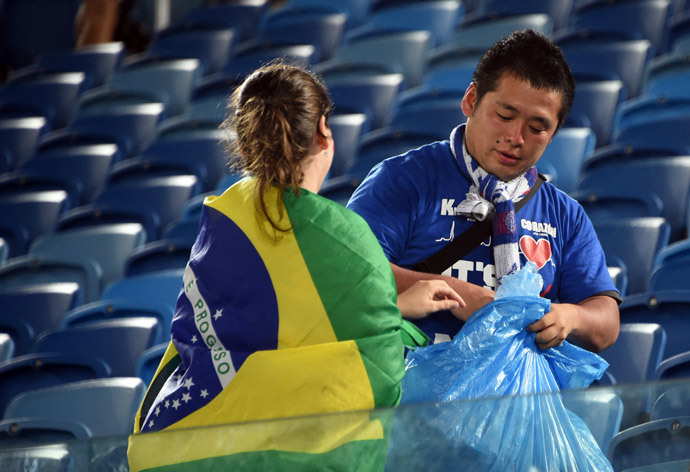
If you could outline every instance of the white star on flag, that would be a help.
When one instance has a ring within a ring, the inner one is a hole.
[[[192,344],[193,343],[196,343],[197,341],[198,340],[196,335],[193,335],[191,339]]]
[[[200,393],[200,396],[202,396],[202,398],[206,398],[209,395],[207,390],[206,389],[202,389]]]
[[[183,386],[187,388],[189,390],[192,386],[196,385],[193,382],[191,377],[187,379],[186,379]]]
[[[152,428],[154,424],[154,422],[152,418],[149,423],[149,428]]]
[[[164,403],[165,408],[169,408],[170,404],[170,400],[168,399],[166,399],[165,404]]]
[[[156,417],[159,416],[160,412],[160,408],[158,405],[154,413]]]
[[[182,396],[182,401],[186,401],[184,402],[187,403],[191,400],[191,395],[190,397],[189,393],[184,393]]]
[[[175,399],[174,398],[172,406],[177,410],[179,408],[180,404],[179,400]]]
[[[218,310],[216,312],[213,316],[214,320],[216,320],[220,317],[222,316],[222,309]]]

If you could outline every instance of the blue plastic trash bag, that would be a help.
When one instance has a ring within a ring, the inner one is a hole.
[[[608,365],[602,358],[567,342],[556,348],[542,350],[535,345],[535,333],[526,332],[525,327],[550,311],[550,301],[538,296],[542,282],[533,264],[529,263],[521,271],[504,279],[494,301],[471,316],[457,336],[451,341],[408,352],[401,404],[410,406],[401,409],[394,422],[387,464],[389,470],[528,471],[611,471],[611,466],[584,422],[564,407],[560,394],[536,395],[531,394],[586,387],[602,376]],[[509,396],[517,396],[507,399],[485,400],[489,397]],[[416,408],[409,404],[427,403]],[[483,399],[475,402],[466,400]]]

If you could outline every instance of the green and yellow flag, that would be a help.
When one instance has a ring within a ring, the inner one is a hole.
[[[131,436],[129,454],[131,471],[212,470],[216,467],[255,470],[284,470],[329,466],[331,470],[351,470],[353,457],[363,458],[356,470],[381,470],[385,459],[385,425],[366,411],[399,403],[400,383],[404,370],[401,319],[396,303],[396,290],[391,268],[371,231],[360,217],[341,206],[303,189],[299,198],[289,191],[284,193],[285,210],[278,225],[293,229],[276,237],[270,223],[257,219],[254,201],[255,180],[243,179],[220,196],[205,199],[199,235],[184,274],[183,286],[172,325],[172,340],[153,380],[136,420],[135,433],[161,432]],[[347,411],[362,411],[336,420],[309,418],[264,422],[256,420],[297,417]],[[248,423],[241,427],[207,428],[169,434],[162,432],[229,423]],[[276,202],[277,190],[270,189],[265,202]]]

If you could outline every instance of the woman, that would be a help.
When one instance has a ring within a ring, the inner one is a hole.
[[[334,145],[327,119],[333,106],[324,85],[317,77],[297,67],[277,62],[253,72],[232,95],[230,110],[234,110],[222,126],[236,137],[230,145],[238,165],[248,176],[219,196],[205,199],[200,232],[191,253],[172,326],[172,339],[136,420],[135,432],[161,431],[196,426],[379,408],[397,405],[401,396],[400,382],[404,372],[400,310],[412,317],[464,303],[460,297],[441,281],[416,285],[398,299],[390,265],[364,220],[338,204],[317,195],[332,162]],[[321,451],[342,451],[343,443],[383,440],[382,428],[364,429],[361,437],[332,432],[321,436],[331,441]],[[201,457],[232,454],[241,450],[207,450]],[[131,464],[134,471],[162,464]],[[271,449],[291,449],[272,444]]]

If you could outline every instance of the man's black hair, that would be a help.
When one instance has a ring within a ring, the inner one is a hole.
[[[574,99],[575,81],[565,58],[560,48],[545,35],[531,30],[515,31],[494,44],[484,55],[479,62],[473,76],[473,80],[476,90],[476,105],[485,94],[497,90],[499,79],[506,73],[528,82],[535,88],[555,91],[561,94],[562,104],[558,117],[559,121],[558,126],[562,125],[569,113]]]

